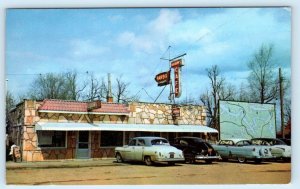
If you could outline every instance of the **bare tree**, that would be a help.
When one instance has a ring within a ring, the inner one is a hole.
[[[200,95],[200,100],[202,103],[207,109],[207,114],[208,126],[210,127],[214,127],[215,125],[214,126],[215,121],[214,116],[214,107],[212,103],[213,103],[213,99],[211,95],[210,94],[209,90],[206,90],[206,92]]]
[[[238,95],[237,96],[237,100],[242,101],[244,101],[249,102],[250,100],[250,98],[249,93],[250,93],[247,87],[249,86],[244,83],[241,83],[239,89]]]
[[[39,75],[33,82],[31,85],[30,91],[29,92],[30,98],[35,99],[46,99],[44,98],[53,99],[62,99],[64,95],[63,86],[64,82],[63,75],[61,74],[48,73],[44,75]]]
[[[15,107],[16,103],[16,101],[11,92],[7,91],[6,96],[6,105],[5,110],[6,108],[6,133],[9,133],[9,129],[11,125],[11,117],[9,113],[11,109]]]
[[[273,49],[273,45],[262,45],[258,51],[254,54],[253,58],[248,64],[248,66],[251,71],[251,72],[248,78],[250,88],[252,92],[251,96],[252,100],[252,101],[256,101],[262,103],[267,103],[272,101],[276,99],[278,91],[278,83],[277,74],[275,73],[274,66],[274,62],[272,61]]]
[[[74,100],[78,100],[82,92],[86,86],[85,84],[79,89],[78,90],[79,83],[78,85],[77,73],[75,72],[68,72],[64,73],[59,73],[57,74],[53,73],[49,73],[42,75],[42,74],[37,77],[32,83],[27,96],[28,96],[32,99],[55,99]]]
[[[116,84],[113,91],[113,96],[117,97],[116,98],[116,102],[120,103],[121,102],[134,101],[136,97],[132,96],[129,95],[129,91],[128,90],[130,83],[126,82],[125,83],[122,79],[122,76],[120,76],[116,78]]]
[[[81,86],[78,82],[78,77],[77,72],[68,72],[64,74],[65,79],[65,83],[64,87],[65,97],[66,95],[67,99],[73,100],[77,100],[83,95],[81,94],[86,87],[88,85],[84,82]]]
[[[220,76],[220,72],[218,67],[219,66],[215,65],[210,68],[211,69],[206,69],[207,75],[210,81],[210,86],[211,90],[207,90],[204,94],[200,95],[200,100],[205,107],[206,105],[207,109],[208,125],[216,129],[219,129],[218,118],[218,101],[221,100],[234,100],[235,95],[236,91],[234,86],[226,83],[225,78]]]
[[[106,98],[104,91],[106,91],[106,87],[103,78],[101,80],[95,77],[93,73],[91,73],[89,78],[87,82],[87,88],[86,99],[91,101],[97,98],[100,100],[102,100]]]

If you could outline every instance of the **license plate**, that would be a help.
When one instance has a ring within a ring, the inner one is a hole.
[[[174,154],[170,154],[170,158],[174,158]]]

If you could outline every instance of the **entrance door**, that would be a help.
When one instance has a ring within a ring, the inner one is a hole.
[[[76,158],[81,159],[83,159],[90,158],[89,145],[89,131],[79,131],[78,133],[76,154]]]

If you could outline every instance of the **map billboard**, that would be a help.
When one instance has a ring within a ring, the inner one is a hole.
[[[220,139],[238,138],[249,139],[257,137],[261,137],[276,138],[276,129],[275,104],[268,104],[252,103],[232,101],[223,101],[219,100],[220,122]]]

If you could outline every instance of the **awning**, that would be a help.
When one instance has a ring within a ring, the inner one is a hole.
[[[103,123],[99,124],[81,123],[46,123],[40,122],[35,125],[35,130],[50,131],[48,130],[63,131],[134,131],[157,132],[191,132],[198,133],[218,133],[218,131],[217,130],[206,126],[194,125],[169,125],[147,124],[107,124]]]

